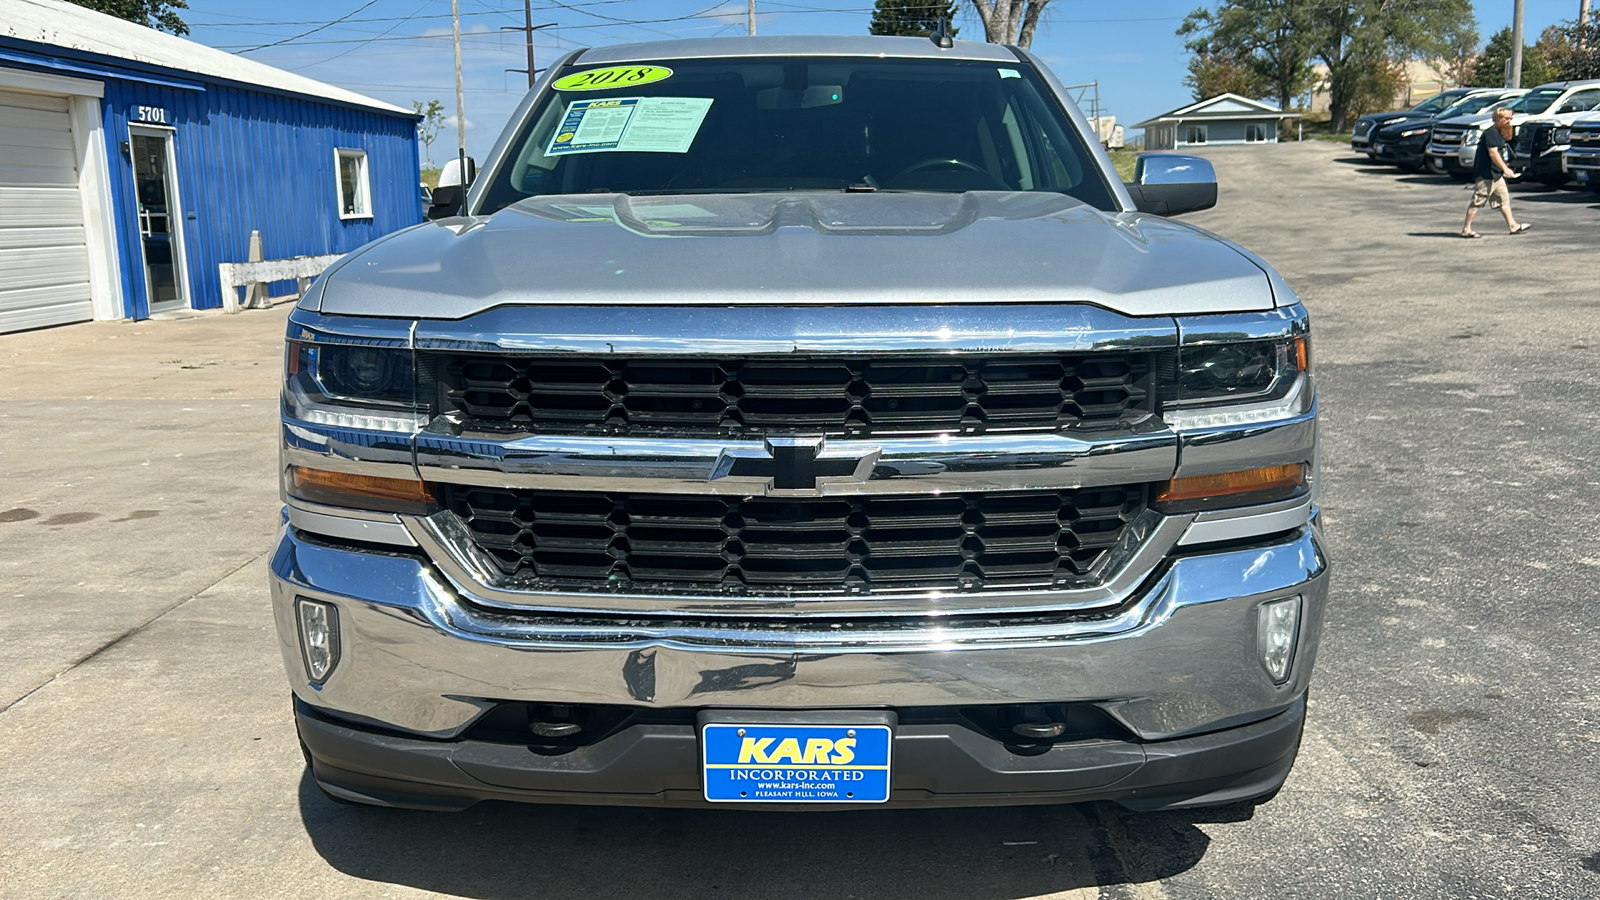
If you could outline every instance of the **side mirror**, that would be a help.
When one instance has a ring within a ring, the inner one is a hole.
[[[452,217],[463,213],[467,190],[476,175],[475,161],[471,157],[467,157],[464,173],[461,159],[448,159],[441,169],[437,185],[432,194],[432,203],[427,212],[427,219],[434,220]]]
[[[432,191],[431,203],[426,214],[427,219],[434,220],[453,217],[460,213],[463,200],[464,188],[459,185],[445,186],[441,185]]]
[[[469,186],[475,178],[476,170],[475,162],[472,157],[465,157],[465,171],[463,171],[461,158],[452,158],[446,161],[441,169],[437,185],[438,187]]]
[[[1139,211],[1166,216],[1211,208],[1216,205],[1218,189],[1213,165],[1204,158],[1189,155],[1152,153],[1138,155],[1134,182],[1125,186]]]

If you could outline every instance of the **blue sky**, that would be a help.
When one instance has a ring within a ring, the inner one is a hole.
[[[246,52],[249,57],[407,107],[414,100],[440,99],[453,115],[454,95],[448,0],[189,0],[190,38],[233,52],[295,38],[279,45]],[[1068,84],[1098,81],[1101,109],[1127,125],[1187,103],[1190,96],[1182,85],[1187,55],[1174,29],[1201,0],[1141,0],[1117,3],[1091,0],[1053,0],[1032,46]],[[536,33],[536,64],[542,66],[568,49],[642,40],[744,33],[745,0],[638,0],[532,0],[534,24],[555,23]],[[526,88],[525,75],[504,70],[524,66],[523,34],[500,29],[523,23],[522,0],[461,0],[468,151],[481,160]],[[759,34],[866,33],[872,0],[757,0]],[[1546,25],[1576,17],[1579,0],[1526,0],[1525,23],[1530,43]],[[1510,23],[1513,0],[1474,0],[1481,32],[1485,37]],[[982,28],[968,8],[957,22],[962,36],[981,40]],[[453,132],[434,143],[435,160],[452,156]],[[349,15],[350,20],[306,34],[333,19]]]

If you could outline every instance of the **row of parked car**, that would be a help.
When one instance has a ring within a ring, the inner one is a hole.
[[[1471,180],[1476,151],[1484,132],[1492,126],[1493,111],[1506,106],[1514,112],[1511,167],[1528,180],[1556,186],[1584,187],[1600,192],[1600,80],[1553,82],[1529,89],[1487,88],[1458,88],[1443,92],[1410,110],[1365,115],[1355,122],[1351,144],[1354,150],[1409,171],[1427,170],[1463,181]]]

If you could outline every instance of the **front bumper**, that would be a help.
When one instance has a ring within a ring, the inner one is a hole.
[[[1420,165],[1426,160],[1427,137],[1418,137],[1393,140],[1374,139],[1374,158],[1383,162],[1401,165]],[[1381,150],[1375,149],[1381,145]]]
[[[1149,810],[1225,804],[1270,795],[1283,784],[1295,760],[1304,723],[1304,695],[1277,714],[1245,726],[1152,744],[1093,739],[1036,747],[1009,746],[958,725],[903,725],[895,731],[893,788],[888,807],[933,807],[1114,800],[1134,809]],[[296,702],[297,727],[313,772],[322,789],[340,798],[371,805],[455,811],[484,800],[631,806],[710,806],[701,793],[698,736],[693,725],[640,725],[593,745],[554,755],[529,747],[482,741],[437,742],[363,729],[316,713],[311,706]]]
[[[1157,569],[1134,596],[1112,611],[1035,615],[766,623],[714,619],[531,615],[489,609],[464,599],[421,555],[341,547],[285,527],[272,562],[272,596],[283,655],[298,702],[300,729],[320,781],[333,792],[389,804],[458,807],[489,797],[628,804],[699,802],[693,726],[635,726],[591,746],[583,756],[543,756],[526,746],[486,745],[465,736],[475,721],[502,703],[603,704],[650,709],[918,709],[1041,703],[1092,704],[1124,730],[1122,739],[1056,744],[1045,754],[1014,753],[998,740],[961,730],[931,736],[899,732],[894,803],[935,804],[1107,798],[1158,805],[1220,802],[1270,792],[1286,775],[1323,620],[1328,571],[1315,523],[1248,546],[1183,552]],[[1298,647],[1288,682],[1276,686],[1261,667],[1255,644],[1258,603],[1297,595],[1303,598]],[[294,608],[297,596],[326,601],[337,609],[343,653],[325,684],[312,685],[302,659]],[[899,751],[902,740],[939,751]]]
[[[1600,183],[1600,148],[1591,148],[1577,149],[1573,148],[1566,151],[1563,157],[1563,171],[1584,183],[1592,186]]]

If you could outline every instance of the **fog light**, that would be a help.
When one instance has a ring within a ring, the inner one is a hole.
[[[1274,683],[1283,683],[1288,679],[1296,645],[1301,605],[1301,597],[1297,596],[1261,604],[1258,608],[1258,619],[1257,648],[1262,664]]]
[[[319,685],[326,681],[340,658],[340,645],[337,612],[331,604],[300,598],[296,600],[303,657],[311,683]]]

